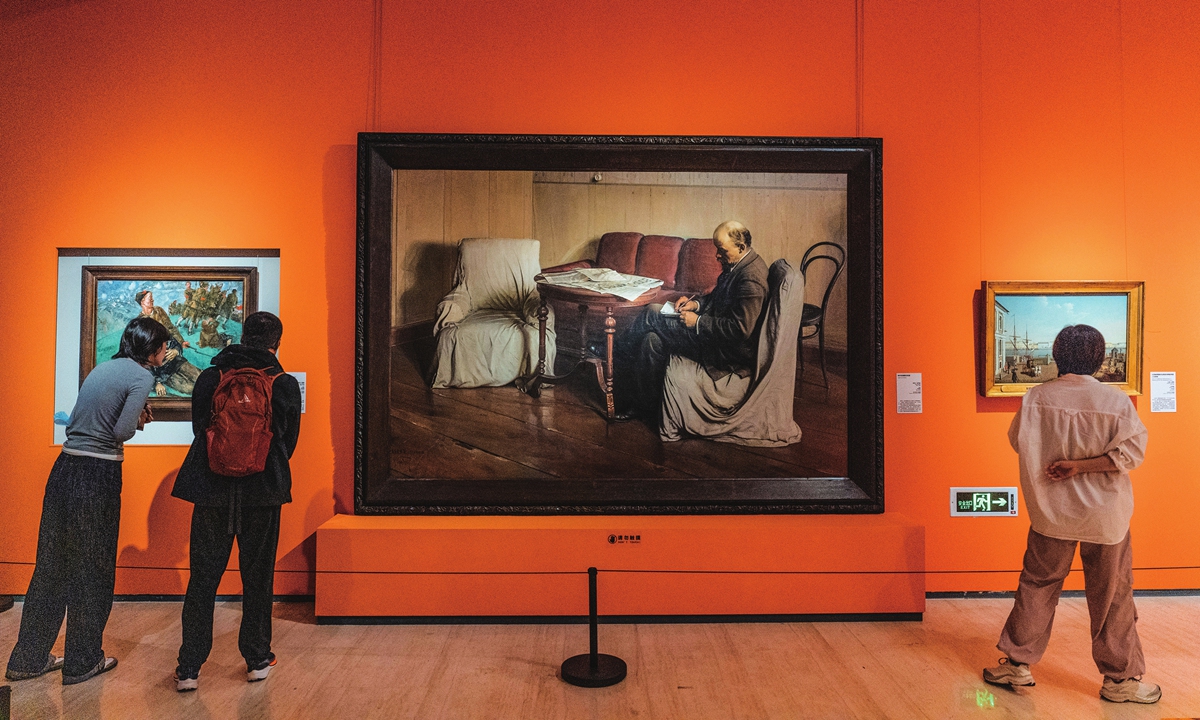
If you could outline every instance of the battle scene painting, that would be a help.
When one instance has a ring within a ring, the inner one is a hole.
[[[245,268],[85,267],[83,273],[83,313],[81,332],[80,383],[97,364],[112,357],[117,351],[123,330],[129,321],[141,315],[152,317],[167,328],[169,336],[166,362],[154,371],[155,383],[150,396],[152,408],[160,419],[187,419],[174,416],[186,411],[195,381],[201,371],[208,367],[213,357],[228,345],[240,342],[243,319],[257,307],[257,269]]]

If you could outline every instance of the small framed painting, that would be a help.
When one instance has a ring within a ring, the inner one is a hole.
[[[166,363],[154,370],[155,384],[149,399],[156,420],[189,420],[192,388],[201,370],[209,366],[212,357],[228,345],[240,342],[242,323],[247,315],[257,310],[258,292],[258,270],[254,267],[192,267],[84,266],[82,270],[82,300],[80,334],[79,383],[98,364],[111,358],[117,351],[122,333],[129,321],[140,315],[152,317],[164,325],[170,334]]]
[[[1082,324],[1095,327],[1105,338],[1105,359],[1095,378],[1133,395],[1141,395],[1144,282],[984,282],[983,327],[984,366],[981,373],[981,394],[987,397],[1022,396],[1029,388],[1058,377],[1052,350],[1054,339],[1063,327]]]

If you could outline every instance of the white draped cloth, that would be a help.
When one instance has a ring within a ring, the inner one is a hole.
[[[539,352],[539,325],[537,315],[540,299],[534,278],[540,272],[539,241],[530,239],[466,238],[459,243],[459,259],[453,288],[438,305],[438,315],[434,328],[437,341],[431,384],[433,388],[502,386],[536,372]],[[546,343],[546,372],[552,372],[555,359],[555,337],[552,312],[547,322]]]
[[[759,331],[756,367],[751,375],[742,378],[734,372],[715,382],[700,364],[686,357],[672,356],[668,362],[664,384],[660,436],[663,441],[677,441],[688,435],[749,446],[785,446],[801,441],[801,431],[793,416],[798,336],[804,300],[804,277],[781,258],[769,269],[768,292]]]

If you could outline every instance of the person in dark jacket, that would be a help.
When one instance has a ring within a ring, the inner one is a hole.
[[[614,349],[614,389],[618,421],[641,417],[654,423],[659,420],[664,374],[671,355],[680,355],[698,361],[715,381],[732,374],[748,376],[756,359],[755,333],[767,292],[768,270],[765,261],[751,248],[751,233],[738,221],[725,221],[712,234],[716,256],[723,268],[711,293],[695,297],[680,296],[673,305],[677,315],[662,314],[663,305],[651,304],[618,336]]]
[[[178,691],[196,690],[199,670],[211,651],[215,597],[218,584],[225,570],[236,537],[239,550],[239,565],[243,588],[243,608],[238,647],[247,664],[248,681],[264,680],[277,660],[271,650],[273,583],[282,505],[291,501],[290,459],[298,442],[302,398],[297,379],[284,372],[276,356],[283,330],[282,322],[270,312],[256,312],[245,319],[241,343],[227,346],[197,378],[192,398],[192,424],[195,438],[178,473],[172,495],[194,504],[190,542],[190,577],[182,613],[183,638],[175,676]],[[220,475],[210,468],[207,445],[213,398],[223,372],[241,368],[259,368],[272,375],[271,430],[273,434],[263,471],[238,478]]]

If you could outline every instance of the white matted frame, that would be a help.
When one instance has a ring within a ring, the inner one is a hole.
[[[258,309],[279,314],[280,258],[278,249],[223,249],[219,250],[165,249],[59,248],[58,264],[57,310],[54,413],[70,414],[76,400],[80,383],[79,370],[83,300],[83,268],[100,266],[205,268],[222,267],[255,267],[258,272]],[[189,422],[155,421],[125,444],[134,445],[190,445],[194,436]],[[65,426],[54,424],[53,429],[53,444],[65,442]]]

